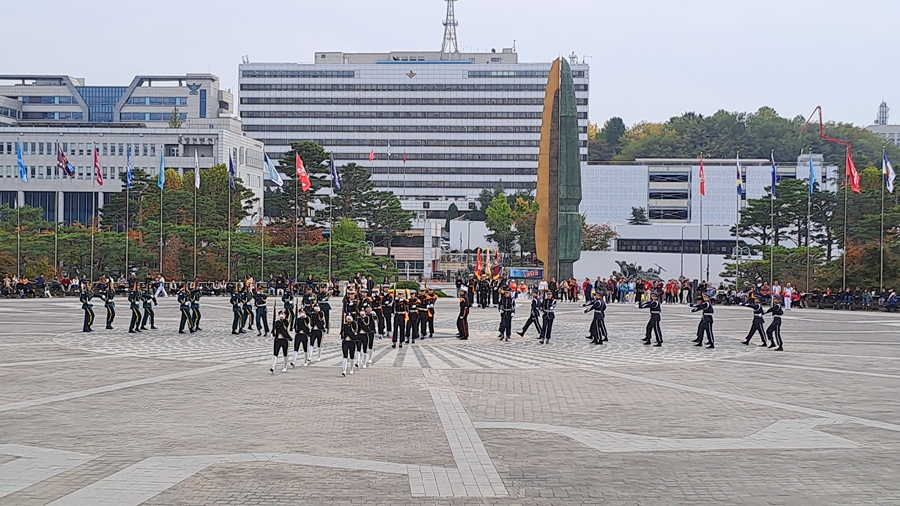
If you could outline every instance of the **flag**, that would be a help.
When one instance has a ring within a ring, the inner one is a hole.
[[[743,192],[742,184],[741,169],[739,155],[739,153],[736,157],[736,188],[738,197],[742,196]]]
[[[161,191],[164,190],[165,181],[165,177],[164,156],[162,152],[160,152],[159,165],[159,170],[157,184]]]
[[[99,153],[97,147],[98,146],[94,146],[94,154],[93,165],[95,172],[95,178],[97,183],[102,186],[104,182],[103,179],[102,170],[99,159]]]
[[[699,175],[699,187],[701,196],[706,196],[706,185],[705,172],[702,155],[700,156]]]
[[[772,200],[776,198],[777,171],[777,167],[774,158],[774,149],[771,155],[771,191],[770,191]]]
[[[27,183],[27,168],[23,160],[22,150],[21,143],[17,141],[16,143],[17,157],[17,164],[19,168],[19,177],[23,182]]]
[[[231,154],[229,154],[229,181],[230,189],[234,190],[236,187],[235,183],[236,175],[235,168],[233,163],[233,159]]]
[[[127,151],[126,162],[126,184],[127,188],[131,188],[133,180],[133,168],[131,160],[131,148],[129,147]]]
[[[814,192],[816,178],[817,178],[813,161],[812,153],[810,148],[809,155],[809,193],[811,196]]]
[[[483,267],[484,265],[482,255],[482,251],[480,247],[476,249],[476,255],[475,275],[480,281],[482,274]]]
[[[405,150],[402,157],[402,160],[404,164],[407,162],[407,156]]]
[[[195,188],[198,189],[200,188],[200,176],[199,161],[197,149],[195,149],[194,180]]]
[[[57,155],[57,167],[65,173],[70,179],[74,178],[75,174],[75,168],[70,164],[64,151],[62,150],[59,141],[56,145]]]
[[[375,160],[375,152],[373,148],[370,152],[368,159],[368,161],[372,161]]]
[[[278,187],[283,187],[284,182],[283,179],[276,169],[274,165],[270,159],[267,154],[264,153],[264,163],[265,163],[269,179]]]
[[[295,153],[296,163],[296,175],[299,182],[301,186],[301,190],[304,192],[308,191],[311,186],[310,180],[302,159],[299,154],[300,153]]]
[[[341,182],[340,177],[335,165],[333,155],[331,155],[330,160],[331,171],[331,175],[333,183],[333,186],[339,190],[341,189]]]
[[[893,183],[895,178],[895,173],[885,151],[883,151],[883,173],[885,178],[885,182],[887,190],[892,194],[894,189]]]
[[[390,158],[391,154],[391,145],[390,140],[388,140],[387,151],[388,158]]]
[[[851,186],[851,190],[857,193],[861,193],[860,184],[860,179],[859,174],[853,163],[852,158],[852,153],[848,148],[846,156],[846,174],[849,180]]]

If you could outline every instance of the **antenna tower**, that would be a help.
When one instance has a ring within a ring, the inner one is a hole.
[[[456,30],[458,23],[455,17],[455,12],[454,5],[457,0],[445,0],[447,4],[446,17],[443,23],[444,27],[444,33],[441,54],[441,59],[448,59],[451,54],[459,54],[458,44]]]
[[[885,101],[882,101],[878,109],[878,114],[876,120],[876,125],[887,125],[889,118],[889,108]]]

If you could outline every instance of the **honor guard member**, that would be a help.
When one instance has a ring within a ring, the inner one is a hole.
[[[781,304],[783,300],[781,296],[776,296],[773,301],[773,305],[767,310],[765,314],[771,313],[773,315],[773,319],[766,331],[766,333],[770,342],[769,348],[775,347],[777,339],[778,346],[775,351],[783,351],[783,344],[781,334],[782,315],[785,313]]]
[[[661,347],[663,340],[660,326],[661,310],[661,306],[658,300],[659,296],[655,291],[651,295],[651,300],[639,303],[639,309],[650,309],[650,318],[647,324],[645,333],[644,344],[651,345],[651,334],[655,334],[657,343],[653,346]]]
[[[142,299],[142,294],[138,283],[135,283],[128,295],[127,299],[130,304],[131,318],[129,325],[129,333],[141,332],[140,326],[141,322],[140,306]]]
[[[95,315],[93,309],[93,305],[91,301],[94,295],[91,289],[91,282],[86,282],[78,300],[82,303],[82,308],[84,312],[83,332],[92,332],[92,327]]]
[[[482,279],[477,282],[477,295],[476,299],[479,305],[482,309],[486,308],[489,304],[490,300],[490,291],[491,289],[489,280]]]
[[[316,305],[317,299],[317,295],[313,291],[313,285],[307,285],[303,294],[301,298],[301,306],[308,312]]]
[[[555,317],[555,310],[557,306],[557,302],[553,297],[553,293],[548,293],[544,299],[542,305],[543,320],[541,330],[541,336],[540,343],[542,344],[549,343],[551,337],[553,324]]]
[[[284,365],[281,372],[287,372],[288,362],[288,350],[289,342],[293,340],[286,326],[285,316],[283,311],[279,311],[272,332],[274,340],[273,355],[273,359],[270,368],[270,372],[274,374],[278,359],[279,351],[281,351],[284,357]]]
[[[296,314],[294,310],[294,306],[293,283],[290,283],[287,289],[285,289],[281,298],[283,303],[283,308],[287,325],[289,330],[294,330],[294,322]]]
[[[433,339],[434,329],[435,307],[438,299],[437,295],[432,288],[427,288],[427,316],[428,337]],[[423,339],[424,337],[424,325],[423,327]]]
[[[407,326],[409,307],[402,291],[397,293],[397,299],[394,305],[394,321],[392,337],[392,348],[396,348],[399,343],[399,348],[402,348],[407,335]]]
[[[202,295],[202,291],[197,282],[194,282],[190,292],[191,298],[191,309],[194,331],[198,331],[202,330],[199,326],[201,317],[200,308],[200,299]]]
[[[368,351],[363,358],[363,367],[372,366],[373,361],[374,343],[374,339],[377,328],[377,317],[372,309],[367,307],[363,316],[364,318],[368,317],[366,324],[366,333],[368,341],[367,346]]]
[[[388,285],[383,285],[382,288],[384,295],[382,299],[382,311],[384,315],[384,327],[379,327],[379,332],[386,338],[387,334],[392,332],[392,325],[394,309],[395,299],[393,292]]]
[[[590,337],[593,345],[602,345],[604,341],[608,341],[608,337],[605,325],[605,312],[607,305],[603,298],[595,298],[592,302],[581,305],[588,308],[583,312],[593,311],[593,317],[590,329]]]
[[[242,292],[243,318],[241,331],[246,325],[248,329],[252,331],[253,329],[254,314],[253,307],[253,296],[252,289],[247,285],[243,285]]]
[[[708,343],[707,349],[715,349],[714,340],[713,327],[713,317],[714,309],[709,296],[705,292],[702,296],[702,302],[694,306],[692,312],[702,311],[703,315],[700,323],[698,327],[698,336],[695,342],[697,346],[703,346],[703,337],[705,333]]]
[[[268,336],[269,332],[269,327],[267,319],[267,302],[268,294],[259,286],[256,293],[253,298],[256,312],[256,323],[258,334],[258,336]],[[263,329],[266,332],[263,334]]]
[[[407,306],[408,308],[408,316],[407,327],[406,344],[410,344],[410,339],[412,339],[412,344],[415,344],[415,340],[418,338],[419,330],[419,308],[420,302],[415,293],[409,295]]]
[[[311,309],[311,313],[307,313],[311,320],[310,344],[309,353],[310,359],[311,361],[314,348],[316,349],[316,360],[317,362],[321,360],[321,346],[323,334],[325,330],[326,321],[324,313],[319,305],[314,305]]]
[[[320,284],[318,293],[316,295],[317,304],[322,312],[324,313],[324,330],[327,334],[330,330],[330,314],[331,306],[329,301],[330,299],[330,294],[328,293],[326,284]]]
[[[148,319],[150,324],[150,329],[156,330],[155,323],[155,315],[153,307],[158,305],[158,303],[151,286],[148,285],[142,294],[143,307],[144,311],[141,326],[141,330],[147,330]]]
[[[294,325],[295,335],[293,356],[290,363],[291,367],[295,367],[300,347],[302,345],[304,354],[303,359],[303,367],[308,366],[311,360],[311,353],[308,346],[312,330],[312,318],[306,314],[305,310],[301,307],[294,320]]]
[[[425,339],[427,334],[427,325],[430,301],[430,297],[426,294],[424,290],[421,290],[418,295],[419,303],[418,309],[419,331],[419,335],[421,339]]]
[[[242,326],[243,318],[242,313],[243,313],[240,288],[237,288],[231,292],[230,303],[232,307],[233,317],[232,330],[232,334],[236,335],[244,332]]]
[[[753,309],[753,319],[750,330],[746,338],[742,343],[748,346],[755,333],[759,333],[762,342],[761,347],[765,347],[768,345],[764,328],[764,320],[763,316],[765,312],[756,295],[751,292],[747,303],[742,304]]]
[[[493,279],[490,284],[491,288],[491,306],[495,307],[499,304],[500,296],[500,281],[497,279]]]
[[[378,292],[376,288],[373,297],[373,301],[372,306],[378,337],[380,340],[383,336],[382,335],[384,331],[384,317],[383,306],[384,294]]]
[[[112,324],[116,315],[114,298],[115,296],[115,291],[111,283],[112,282],[107,282],[104,288],[100,291],[100,296],[104,303],[107,312],[106,323],[106,329],[113,329]]]
[[[373,316],[371,313],[371,308],[367,307],[359,316],[356,320],[357,325],[356,346],[356,353],[354,367],[359,368],[362,361],[362,368],[366,368],[366,356],[368,352],[368,333],[369,325],[373,323]]]
[[[360,306],[356,291],[348,288],[347,292],[342,301],[341,317],[343,321],[347,315],[354,317],[354,319],[358,318],[360,311]]]
[[[348,364],[354,359],[356,347],[356,337],[358,330],[358,325],[354,320],[352,316],[347,315],[344,319],[341,330],[342,364],[342,376],[345,377],[348,371]],[[349,374],[353,375],[353,368],[350,366]]]
[[[502,342],[505,338],[508,342],[511,334],[512,319],[515,312],[515,302],[510,291],[505,291],[501,299],[500,298],[499,311],[501,317],[499,329],[499,337]]]
[[[179,333],[183,334],[186,324],[191,334],[194,332],[191,311],[191,297],[187,285],[183,285],[177,295],[177,300],[179,304],[181,313],[181,317],[179,329]]]
[[[461,340],[468,340],[469,336],[468,322],[468,318],[470,306],[466,292],[467,288],[463,285],[459,291],[459,313],[457,323],[458,334],[457,338]]]
[[[542,334],[541,319],[541,314],[543,301],[540,295],[536,291],[532,297],[529,316],[522,330],[516,334],[524,337],[524,335],[527,331],[529,327],[533,324],[540,336]]]

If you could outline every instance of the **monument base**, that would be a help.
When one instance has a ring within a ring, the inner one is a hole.
[[[559,261],[558,275],[557,278],[558,280],[569,279],[574,277],[574,262]]]

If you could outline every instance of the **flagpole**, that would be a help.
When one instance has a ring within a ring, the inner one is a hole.
[[[20,204],[18,198],[18,192],[16,192],[16,199],[17,221],[16,233],[17,239],[17,278],[21,279],[21,242],[20,231],[21,227],[20,214]]]
[[[58,250],[59,218],[60,218],[59,199],[59,189],[55,193],[55,203],[56,211],[55,222],[54,249],[54,276],[57,277],[59,273]]]
[[[90,240],[91,244],[90,259],[90,276],[89,280],[92,284],[94,281],[94,252],[95,248],[94,227],[96,212],[96,205],[97,197],[95,189],[96,175],[97,166],[92,166],[93,171],[92,178],[92,213],[90,221]],[[93,148],[96,150],[98,146],[94,145]]]
[[[228,191],[228,207],[227,211],[228,215],[227,246],[227,277],[229,282],[232,281],[232,275],[231,262],[232,264],[231,249],[232,213],[232,194],[231,183],[229,180]]]
[[[299,177],[296,177],[296,171],[295,173],[295,209],[294,232],[294,246],[295,260],[294,279],[296,283],[298,279],[299,270],[298,265],[298,245],[299,223],[299,206],[297,205],[299,200],[299,186],[300,184]]]
[[[844,193],[845,198],[844,205],[843,230],[843,243],[842,276],[842,292],[846,291],[846,277],[847,255],[848,238],[847,237],[847,218],[848,214],[847,210],[848,206],[848,192],[849,180],[848,175],[849,168],[845,166],[845,189]],[[849,149],[845,151],[849,160]]]
[[[703,236],[702,232],[703,226],[703,191],[700,192],[699,213],[699,260],[698,283],[698,288],[700,282],[703,281]],[[704,185],[703,178],[700,178],[700,186]],[[702,151],[700,157],[702,168]]]
[[[160,188],[160,236],[159,268],[160,274],[164,278],[165,276],[163,268],[164,243],[163,236],[163,198],[164,188]],[[161,166],[159,170],[164,171],[164,166]]]
[[[197,223],[197,186],[198,185],[194,184],[194,230],[194,242],[193,247],[194,251],[193,258],[194,267],[193,271],[193,277],[196,282],[198,274],[197,255],[198,230]],[[199,172],[199,167],[195,167],[195,171]],[[195,173],[195,182],[197,176]]]
[[[130,205],[130,186],[126,181],[126,204],[125,225],[124,229],[125,233],[125,267],[126,279],[130,278],[128,275],[129,261],[129,243],[128,230],[129,232],[128,220]]]
[[[777,231],[775,227],[775,194],[777,182],[777,169],[774,162],[774,150],[772,150],[771,157],[773,164],[773,169],[772,186],[770,190],[770,201],[771,209],[770,211],[771,227],[773,235],[770,244],[770,277],[769,282],[770,290],[773,290],[774,282],[774,248],[777,237]],[[774,303],[774,297],[771,302]]]
[[[263,211],[261,206],[259,209],[259,216],[261,245],[260,268],[260,281],[262,282],[264,279],[264,232]]]
[[[328,251],[328,282],[330,283],[332,279],[332,246],[333,214],[334,192],[334,174],[332,174],[330,187],[331,205],[329,205],[329,228]],[[334,168],[333,157],[331,162],[332,169],[335,170]]]
[[[736,202],[736,215],[735,232],[736,242],[735,246],[736,258],[735,287],[738,288],[738,284],[740,272],[740,262],[741,258],[740,241],[740,232],[739,228],[740,216],[740,211],[742,195],[742,189],[741,174],[739,158],[739,152],[738,150],[736,159],[737,167],[738,190]]]
[[[880,292],[884,292],[884,284],[883,280],[884,274],[884,212],[885,192],[885,188],[887,181],[886,166],[885,162],[886,154],[883,147],[882,175],[881,190],[881,216],[880,239]]]
[[[814,190],[814,173],[811,148],[809,148],[808,154],[810,171],[809,176],[810,180],[809,185],[807,208],[807,219],[806,228],[807,226],[806,243],[807,254],[806,263],[806,292],[808,293],[810,289],[810,266],[811,262],[810,247],[811,216],[811,201],[812,193]]]

